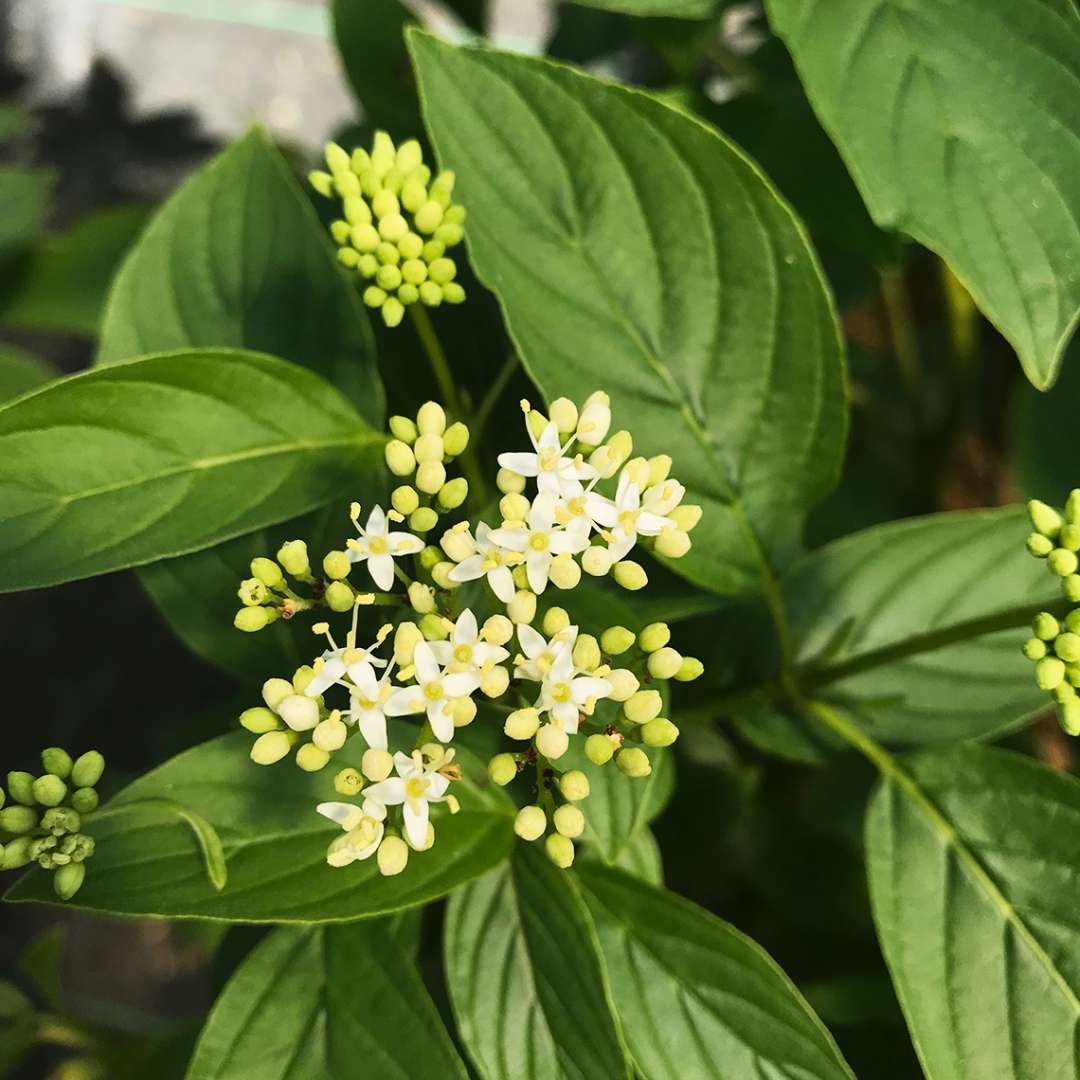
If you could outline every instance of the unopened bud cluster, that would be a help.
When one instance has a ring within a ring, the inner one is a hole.
[[[104,770],[104,758],[96,751],[89,751],[74,760],[63,748],[51,747],[41,753],[43,773],[35,777],[30,772],[12,771],[7,774],[7,795],[0,791],[0,869],[14,869],[35,862],[44,869],[54,872],[54,889],[59,899],[68,900],[80,889],[85,877],[85,861],[94,853],[94,839],[81,831],[85,819],[97,808],[99,801],[95,788]]]
[[[413,138],[396,147],[387,132],[378,131],[370,152],[358,147],[350,154],[334,142],[327,145],[325,156],[330,172],[314,171],[308,179],[321,196],[341,199],[343,217],[330,224],[341,263],[370,282],[362,296],[366,305],[380,311],[387,327],[400,324],[406,307],[418,303],[431,307],[465,301],[465,289],[455,280],[458,268],[448,252],[462,242],[465,208],[451,201],[455,178],[453,172],[445,171],[432,178],[431,169],[424,163],[421,145]]]

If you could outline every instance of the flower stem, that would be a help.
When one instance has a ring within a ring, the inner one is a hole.
[[[473,421],[476,427],[478,435],[484,430],[490,415],[520,363],[517,351],[512,349],[490,385],[474,416]]]

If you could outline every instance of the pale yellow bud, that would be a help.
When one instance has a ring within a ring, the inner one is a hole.
[[[345,724],[338,717],[331,717],[317,724],[312,733],[312,740],[316,746],[329,753],[339,750],[344,744],[348,736],[348,730]]]
[[[673,648],[666,646],[650,654],[648,658],[647,665],[650,675],[659,679],[671,679],[677,674],[681,667],[683,659],[681,655]]]
[[[361,768],[363,775],[373,782],[380,782],[389,776],[393,768],[393,759],[387,750],[371,748],[365,752],[362,759]]]
[[[649,776],[652,770],[648,757],[643,750],[636,748],[623,748],[617,753],[615,758],[617,767],[627,776],[633,778],[643,778]]]
[[[649,476],[649,462],[643,457],[637,457],[627,462],[622,471],[624,475],[628,477],[630,482],[634,483],[639,491],[643,491],[648,484]]]
[[[391,498],[391,503],[394,509],[406,516],[411,514],[419,507],[419,497],[415,489],[408,485],[403,485],[394,489]]]
[[[528,707],[519,709],[509,714],[504,724],[504,732],[510,738],[520,741],[526,741],[532,739],[539,727],[539,714],[535,708]]]
[[[447,428],[443,437],[445,454],[450,457],[455,457],[459,455],[467,448],[470,435],[468,427],[460,421],[456,421]]]
[[[674,522],[676,527],[687,534],[698,524],[702,516],[702,509],[700,505],[684,504],[674,508],[666,515]]]
[[[564,804],[555,810],[553,816],[553,823],[558,833],[572,839],[579,837],[583,833],[585,825],[585,816],[579,808],[571,804]]]
[[[581,569],[577,562],[568,553],[556,557],[552,560],[549,570],[549,578],[552,584],[563,590],[574,589],[581,581]]]
[[[547,828],[547,818],[542,808],[531,804],[520,809],[515,817],[514,830],[517,835],[527,841],[533,841],[539,838]]]
[[[488,763],[488,774],[491,781],[499,786],[505,786],[515,779],[517,774],[517,765],[512,755],[508,753],[501,753],[492,757]]]
[[[505,616],[500,614],[489,617],[484,623],[480,633],[482,638],[491,644],[498,645],[505,645],[513,635],[513,623]]]
[[[647,484],[649,486],[661,483],[668,478],[672,464],[672,460],[670,456],[665,454],[661,454],[648,459],[648,464],[649,470]]]
[[[443,509],[450,510],[456,509],[463,504],[468,494],[468,481],[463,477],[457,477],[446,482],[437,494],[438,502]]]
[[[477,713],[477,704],[470,696],[454,699],[452,706],[452,719],[456,728],[465,727],[472,723]]]
[[[560,397],[551,403],[549,410],[550,418],[555,424],[560,433],[564,435],[568,434],[574,430],[578,422],[578,411],[576,405],[566,397]]]
[[[457,531],[452,529],[446,532],[440,540],[440,546],[445,553],[453,562],[458,563],[470,557],[476,549],[473,541],[467,531]]]
[[[551,861],[561,869],[567,869],[573,864],[575,853],[573,842],[566,836],[554,832],[545,839],[545,851]]]
[[[657,537],[655,543],[655,549],[658,554],[670,558],[681,558],[691,549],[691,540],[687,533],[679,529],[665,527]]]
[[[408,597],[411,605],[418,614],[425,615],[435,610],[435,600],[433,590],[428,586],[419,582],[412,582],[408,587]]]
[[[563,729],[553,724],[546,724],[541,726],[536,735],[536,746],[539,753],[551,760],[559,759],[567,751],[569,744],[569,737]]]
[[[628,560],[622,560],[613,566],[613,576],[618,584],[630,591],[636,591],[641,589],[649,582],[645,571],[638,563]]]
[[[388,424],[391,433],[398,439],[411,445],[415,442],[418,436],[418,431],[413,419],[400,415],[395,415],[390,417]]]
[[[285,543],[277,552],[277,560],[289,574],[295,577],[301,577],[307,574],[310,568],[306,544],[303,540],[296,540]]]
[[[526,484],[526,479],[518,474],[504,468],[499,468],[496,478],[496,485],[499,491],[505,494],[519,494],[525,490]]]
[[[535,616],[537,603],[536,595],[527,590],[518,590],[507,606],[507,613],[512,622],[519,624],[531,624]]]
[[[276,710],[286,724],[294,731],[302,731],[311,730],[319,722],[319,706],[313,698],[296,694],[292,694],[279,702]]]
[[[633,646],[636,639],[634,634],[628,629],[622,626],[617,625],[607,628],[601,635],[600,642],[603,652],[609,656],[621,655]]]
[[[444,457],[444,444],[441,436],[434,434],[424,434],[419,436],[412,448],[417,462],[422,463],[430,461],[442,462]]]
[[[624,702],[637,692],[640,684],[634,673],[627,669],[613,669],[605,677],[612,687],[609,697],[616,702]]]
[[[574,644],[572,656],[575,667],[583,671],[592,672],[600,665],[602,657],[599,643],[593,635],[585,634],[580,634]]]
[[[589,780],[585,773],[579,770],[572,770],[563,774],[559,782],[560,791],[564,798],[572,802],[582,801],[588,797],[591,788]]]
[[[402,838],[394,836],[386,836],[377,850],[376,858],[379,871],[384,876],[394,876],[401,873],[406,867],[409,856],[409,847]]]
[[[608,432],[611,421],[611,413],[608,395],[601,390],[593,394],[586,400],[577,423],[577,437],[581,442],[595,446],[603,442]]]
[[[506,692],[509,682],[509,673],[506,667],[495,665],[483,675],[480,685],[480,690],[489,698],[497,698]]]
[[[294,687],[290,681],[280,678],[272,678],[265,681],[262,688],[262,696],[264,701],[269,708],[276,711],[279,704],[287,697],[294,693]]]
[[[677,739],[679,735],[679,729],[669,719],[658,717],[643,725],[641,732],[645,745],[651,747],[666,747],[672,745]]]
[[[440,561],[430,571],[432,577],[435,583],[440,589],[449,590],[459,587],[460,583],[450,579],[449,575],[455,568],[455,564],[447,561]]]
[[[586,549],[581,556],[581,567],[588,574],[598,577],[603,576],[610,571],[612,564],[612,558],[607,548],[594,545]]]
[[[627,719],[634,724],[642,725],[653,719],[660,714],[662,703],[661,695],[656,690],[639,690],[623,703],[623,711]]]
[[[446,415],[441,405],[433,401],[428,401],[420,407],[417,416],[417,429],[422,434],[433,434],[442,436],[446,429]]]
[[[250,752],[251,760],[257,764],[264,765],[271,765],[283,759],[289,752],[296,738],[291,732],[277,730],[262,734],[255,741]]]
[[[416,461],[412,449],[407,444],[400,440],[392,439],[385,446],[385,458],[388,468],[394,475],[404,477],[412,474],[416,468]]]
[[[412,665],[415,647],[420,641],[424,640],[423,635],[416,623],[409,621],[403,621],[398,626],[395,632],[393,646],[395,659],[401,667]]]
[[[329,753],[313,743],[306,743],[298,749],[295,760],[298,767],[307,772],[317,772],[326,766],[330,759]]]
[[[303,694],[307,687],[315,676],[314,668],[310,665],[302,665],[294,671],[292,678],[292,686],[297,694]],[[321,700],[320,697],[315,700]]]
[[[505,521],[525,521],[528,516],[531,504],[525,496],[517,493],[511,493],[503,496],[499,504],[500,513]]]
[[[570,626],[570,617],[567,611],[560,607],[551,607],[545,614],[543,618],[542,627],[544,634],[550,638],[561,632]]]
[[[343,551],[330,551],[323,559],[323,569],[325,576],[331,580],[341,580],[347,577],[351,570],[352,564],[347,554]]]
[[[444,465],[440,462],[434,461],[428,461],[419,465],[416,474],[415,482],[416,486],[421,492],[431,495],[436,495],[446,482],[446,473]]]

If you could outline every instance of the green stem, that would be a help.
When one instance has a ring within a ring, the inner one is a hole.
[[[893,347],[900,373],[910,393],[914,396],[921,390],[922,376],[917,339],[914,328],[914,322],[902,268],[898,267],[886,267],[880,271],[881,292],[890,330]]]
[[[418,337],[431,365],[440,393],[451,413],[473,427],[459,395],[444,351],[425,307],[420,304],[411,304],[408,309]],[[475,454],[474,444],[470,441],[459,459],[474,499],[482,506],[486,501],[487,488]]]
[[[516,350],[512,350],[496,375],[494,380],[490,385],[474,416],[473,420],[478,435],[484,431],[490,415],[520,363]]]

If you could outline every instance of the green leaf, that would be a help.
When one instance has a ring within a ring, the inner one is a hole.
[[[25,261],[17,263],[0,283],[0,323],[24,329],[56,331],[91,336],[97,333],[109,285],[121,260],[146,222],[149,208],[139,205],[108,208],[85,217],[65,232],[45,235],[33,248]]]
[[[710,1080],[717,1077],[773,1077],[795,1080],[854,1080],[834,1041],[786,975],[758,945],[725,922],[672,893],[645,884],[621,872],[585,862],[576,871],[597,930],[615,1001],[636,1068],[646,1080]]]
[[[509,863],[453,895],[448,906],[445,936],[445,959],[448,985],[457,1023],[467,1050],[483,1080],[558,1080],[591,1077],[616,1079],[630,1076],[622,1036],[612,1010],[610,991],[599,957],[590,919],[569,874],[556,868],[537,846],[518,843]]]
[[[1080,841],[1080,784],[1012,753],[972,746],[907,758],[882,784],[872,800],[865,825],[870,891],[878,934],[928,1080],[1034,1080],[1077,1076],[1080,1062],[1075,1034],[1080,1017],[1080,924],[1076,903]]]
[[[1035,686],[1030,663],[1020,653],[1025,626],[1036,612],[1056,602],[1058,590],[1044,563],[1028,555],[1024,543],[1029,528],[1022,508],[932,515],[871,528],[826,545],[794,566],[783,582],[796,658],[804,688],[853,712],[862,727],[878,739],[905,745],[990,737],[1013,728],[1047,705],[1047,696]]]
[[[988,317],[1015,347],[1028,378],[1041,389],[1051,385],[1080,315],[1080,274],[1074,259],[1080,240],[1080,42],[1080,14],[1072,0],[888,0],[769,0],[767,6],[773,27],[787,43],[818,114],[846,159],[877,224],[907,233],[943,256]]]
[[[260,943],[233,975],[216,1002],[199,1039],[186,1080],[265,1080],[269,1077],[324,1078],[366,1075],[387,1080],[414,1080],[424,1076],[464,1080],[468,1076],[413,963],[402,950],[385,919],[325,928],[279,928]]]
[[[0,409],[0,592],[37,587],[102,573],[201,548],[321,505],[338,495],[351,476],[377,458],[381,441],[339,393],[317,376],[272,357],[235,350],[202,349],[156,355],[95,369],[61,380]]]
[[[428,902],[490,869],[504,858],[512,845],[512,806],[502,791],[488,784],[484,767],[462,748],[457,751],[468,779],[454,785],[462,806],[459,815],[443,814],[436,819],[437,842],[429,852],[415,853],[401,876],[380,877],[374,858],[342,868],[330,868],[325,861],[327,844],[341,832],[315,812],[317,802],[340,800],[333,787],[333,776],[341,766],[359,766],[362,750],[355,738],[335,759],[335,765],[313,775],[300,770],[288,759],[273,767],[258,767],[247,758],[253,736],[239,732],[207,742],[175,757],[127,787],[97,820],[91,817],[86,827],[98,845],[84,885],[69,904],[105,912],[172,917],[192,916],[247,922],[335,922],[386,914]],[[197,811],[220,835],[228,868],[228,884],[219,892],[208,881],[204,861],[192,831],[169,810],[131,804],[162,797]],[[10,890],[8,899],[47,901],[53,897],[49,874],[33,870]]]
[[[10,259],[35,239],[44,222],[53,181],[53,175],[50,170],[10,167],[0,168],[0,204],[4,209],[0,221],[0,265]]]
[[[57,377],[59,373],[46,361],[31,353],[13,346],[5,344],[0,347],[0,402],[6,402],[39,387]]]
[[[109,296],[102,327],[99,361],[106,363],[147,353],[200,346],[230,346],[272,353],[324,376],[352,401],[371,426],[382,426],[385,396],[375,368],[371,331],[355,287],[334,261],[331,241],[282,158],[262,131],[254,129],[185,183],[155,216],[122,265]]]
[[[584,6],[633,16],[702,19],[710,18],[716,11],[719,5],[719,0],[574,0],[575,3]]]
[[[34,989],[47,1008],[57,1012],[63,1012],[62,966],[68,929],[64,923],[53,923],[33,936],[21,950],[17,959],[18,971]]]
[[[670,452],[690,502],[705,506],[692,552],[672,566],[697,583],[720,592],[771,589],[770,560],[781,560],[797,543],[805,510],[834,486],[842,455],[846,421],[842,353],[830,297],[803,229],[766,179],[733,145],[703,124],[638,92],[601,82],[556,64],[487,50],[452,48],[426,35],[409,34],[427,121],[442,162],[456,170],[469,218],[470,251],[477,274],[498,295],[520,354],[546,396],[581,398],[599,387],[611,392],[616,425],[631,429],[640,453]]]
[[[614,861],[610,864],[652,885],[660,886],[664,884],[663,860],[659,845],[651,828],[645,826],[634,833],[632,838],[619,852]],[[587,843],[578,848],[578,858],[586,860],[597,859],[602,862],[607,862],[595,844]]]

